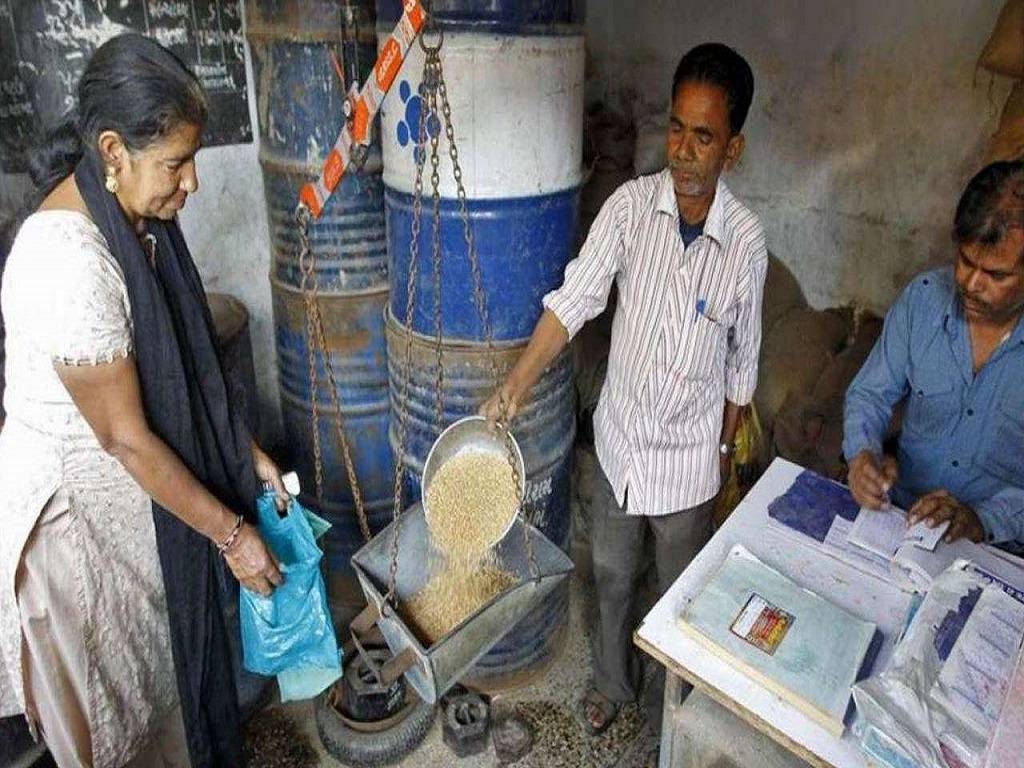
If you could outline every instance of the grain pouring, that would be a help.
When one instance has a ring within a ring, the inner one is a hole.
[[[425,587],[411,597],[404,605],[404,614],[407,621],[419,637],[429,645],[433,645],[494,597],[514,585],[515,577],[494,563],[487,562],[475,563],[463,560],[448,560],[434,563],[431,576]]]
[[[449,558],[477,558],[498,541],[509,527],[517,512],[518,500],[511,467],[507,458],[501,454],[476,450],[464,450],[440,466],[427,490],[425,513],[431,536],[437,548]]]
[[[425,515],[436,553],[431,559],[431,576],[426,585],[405,603],[404,612],[407,621],[427,645],[434,644],[497,595],[515,585],[515,577],[500,566],[493,548],[510,526],[518,510],[518,497],[510,464],[503,454],[479,450],[465,450],[452,457],[438,469],[426,492]]]

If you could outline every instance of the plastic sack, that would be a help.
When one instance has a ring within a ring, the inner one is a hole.
[[[290,672],[293,681],[298,668],[317,668],[309,673],[320,679],[336,672],[335,679],[341,675],[339,650],[329,610],[324,582],[320,569],[321,551],[316,543],[309,517],[318,521],[293,498],[289,503],[286,515],[281,518],[275,504],[275,496],[271,491],[257,500],[259,530],[267,545],[278,559],[284,580],[268,598],[242,587],[240,601],[240,615],[245,669],[267,676]]]
[[[1013,590],[998,583],[966,561],[959,561],[937,577],[911,620],[886,669],[853,687],[853,695],[862,723],[860,734],[863,750],[880,765],[943,768],[950,766],[980,768],[986,746],[996,722],[1024,633],[1024,606],[1012,595]]]
[[[320,694],[342,676],[342,670],[340,664],[332,668],[308,666],[287,669],[278,674],[277,678],[281,702],[310,699]]]
[[[714,520],[716,527],[720,527],[743,498],[760,474],[761,459],[764,449],[764,434],[756,405],[752,402],[741,414],[734,441],[734,451],[731,458],[731,470],[727,479],[715,501]]]
[[[995,27],[980,56],[978,65],[994,73],[1015,78],[1024,78],[1024,2],[1020,0],[1007,0],[997,20]]]

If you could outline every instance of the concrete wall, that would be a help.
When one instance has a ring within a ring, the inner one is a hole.
[[[770,248],[794,270],[812,303],[821,306],[852,302],[884,310],[914,272],[953,257],[948,233],[961,187],[979,166],[983,144],[994,128],[1009,85],[980,72],[974,85],[974,64],[1003,4],[995,0],[736,0],[714,3],[649,0],[633,3],[593,0],[588,5],[588,61],[609,102],[635,112],[665,115],[671,78],[679,56],[694,44],[715,40],[735,46],[751,63],[756,77],[755,101],[746,126],[747,154],[729,182],[734,190],[763,216]]]
[[[206,290],[232,294],[244,303],[250,314],[250,327],[259,401],[261,439],[271,444],[280,439],[280,419],[269,276],[271,254],[262,181],[257,158],[257,144],[249,144],[206,149],[199,152],[197,166],[201,188],[191,197],[180,216],[183,232],[203,277]]]
[[[258,143],[249,144],[206,148],[196,158],[201,189],[190,198],[180,216],[180,223],[208,290],[229,293],[240,299],[248,309],[259,400],[261,440],[271,445],[280,439],[281,433],[270,292],[268,276],[271,255],[262,181],[257,153]],[[17,208],[31,188],[26,175],[0,175],[0,214]],[[250,111],[254,133],[257,129],[253,82],[247,48]]]

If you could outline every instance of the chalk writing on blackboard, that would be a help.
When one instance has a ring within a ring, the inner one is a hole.
[[[77,82],[91,52],[110,37],[134,30],[152,37],[178,54],[199,78],[209,94],[211,113],[204,144],[248,143],[252,138],[247,97],[240,0],[0,0],[0,166],[10,172],[24,170],[24,153],[48,127],[60,121],[74,106]]]

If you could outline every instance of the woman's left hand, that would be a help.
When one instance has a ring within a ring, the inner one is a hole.
[[[256,475],[262,483],[269,483],[276,495],[276,506],[281,512],[286,509],[290,496],[283,484],[280,470],[276,464],[254,441],[251,446]]]

